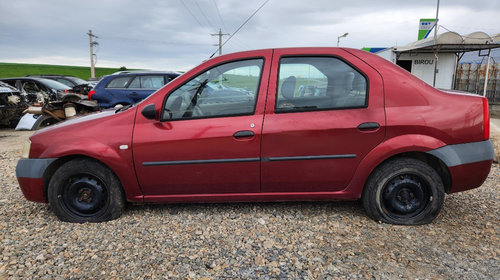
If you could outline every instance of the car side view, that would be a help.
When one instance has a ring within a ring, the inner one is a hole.
[[[97,101],[100,107],[105,108],[113,107],[117,105],[128,105],[136,103],[142,100],[181,74],[174,72],[133,71],[124,71],[114,74],[105,76],[97,83],[93,89],[88,92],[88,99]]]
[[[286,48],[250,51],[224,55],[207,61],[175,79],[140,103],[71,120],[39,131],[31,136],[17,165],[16,172],[21,189],[28,200],[48,203],[61,220],[72,222],[99,222],[119,218],[127,202],[162,203],[262,201],[361,200],[368,215],[375,220],[395,224],[415,225],[429,223],[434,220],[442,208],[445,195],[480,187],[487,177],[493,161],[493,147],[489,139],[489,120],[488,101],[483,97],[435,89],[394,64],[368,52],[345,48]]]

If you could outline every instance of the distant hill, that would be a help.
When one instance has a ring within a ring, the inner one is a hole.
[[[75,76],[87,80],[90,78],[90,67],[76,66],[53,65],[39,64],[4,63],[0,63],[0,78],[13,77],[22,77],[28,75],[47,74],[51,74],[64,75]],[[104,68],[96,67],[96,77],[100,77],[106,75],[111,74],[120,70],[121,69],[115,68]]]

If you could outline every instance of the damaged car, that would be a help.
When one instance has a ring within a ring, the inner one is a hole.
[[[16,130],[35,130],[68,119],[72,118],[78,115],[82,115],[100,110],[96,102],[87,100],[87,96],[72,91],[70,87],[56,81],[48,79],[33,77],[23,77],[21,78],[8,78],[0,79],[12,88],[27,97],[20,113],[16,110],[16,118],[19,122],[16,127]]]
[[[29,75],[26,77],[39,77],[41,78],[53,80],[58,82],[64,84],[72,89],[73,92],[75,92],[86,95],[95,85],[96,84],[91,84],[91,82],[86,81],[80,78],[72,76],[59,75],[51,74],[41,74],[39,75]]]
[[[19,90],[3,82],[0,82],[0,126],[5,126],[13,128],[15,127],[19,121],[24,110],[28,107],[29,97],[30,97],[36,101],[36,95],[28,95],[27,93],[19,91]]]
[[[59,82],[52,80],[43,78],[31,77],[21,77],[17,78],[4,78],[0,79],[1,81],[10,85],[14,87],[23,92],[36,94],[37,93],[41,93],[44,97],[45,100],[56,100],[66,93],[70,92],[71,88]]]

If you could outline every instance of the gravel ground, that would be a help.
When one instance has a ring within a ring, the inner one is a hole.
[[[60,279],[76,278],[85,279],[193,279],[248,278],[271,279],[279,278],[296,279],[401,279],[500,279],[500,167],[495,163],[488,179],[482,187],[471,191],[447,196],[443,210],[431,225],[404,227],[377,223],[367,218],[360,202],[276,203],[209,204],[187,204],[152,206],[130,206],[120,219],[102,224],[72,224],[60,222],[50,210],[48,205],[25,201],[18,187],[14,171],[23,140],[31,133],[0,130],[0,267],[0,280],[25,278]]]

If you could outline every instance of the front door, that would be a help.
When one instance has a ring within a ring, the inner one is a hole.
[[[318,50],[306,55],[295,55],[293,49],[275,51],[273,58],[273,65],[279,65],[271,75],[268,100],[264,122],[262,146],[262,192],[325,192],[338,191],[347,187],[358,165],[365,155],[383,140],[385,128],[382,81],[380,75],[365,63],[343,50]]]
[[[138,112],[133,139],[134,161],[140,186],[146,196],[181,194],[254,193],[260,191],[260,154],[261,132],[271,56],[271,51],[261,51],[256,58],[242,60],[237,58],[233,61],[215,65],[201,71],[197,74],[173,84],[174,89],[165,95],[161,113],[161,120],[147,120]],[[145,102],[156,99],[163,89]]]

